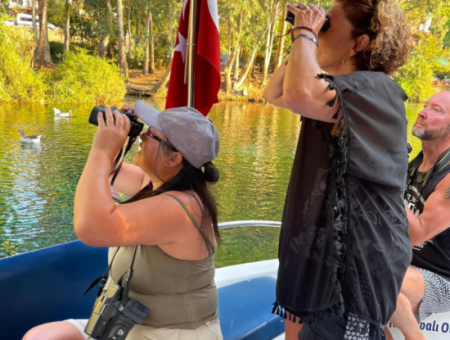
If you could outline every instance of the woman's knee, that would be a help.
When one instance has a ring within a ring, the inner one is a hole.
[[[76,328],[71,324],[67,322],[54,322],[37,326],[29,330],[24,336],[21,340],[84,340],[84,338]]]

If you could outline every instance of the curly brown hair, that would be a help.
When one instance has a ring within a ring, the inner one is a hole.
[[[354,57],[356,65],[359,70],[381,71],[389,75],[393,73],[400,67],[406,63],[413,46],[411,37],[410,26],[398,4],[393,0],[336,0],[336,2],[341,4],[345,13],[353,28],[353,38],[366,34],[370,37],[370,42],[366,49],[365,49]]]

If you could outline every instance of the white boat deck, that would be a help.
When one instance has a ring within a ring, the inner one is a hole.
[[[265,276],[276,278],[278,266],[278,260],[270,260],[264,261],[237,265],[216,269],[216,283],[217,287],[224,287],[239,282]],[[444,314],[434,314],[419,324],[427,340],[450,340],[450,313],[446,313]],[[390,330],[395,340],[403,340],[404,338],[398,329],[390,325]],[[285,340],[285,335],[281,334],[272,340]]]

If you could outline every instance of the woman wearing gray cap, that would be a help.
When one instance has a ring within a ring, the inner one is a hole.
[[[130,286],[129,297],[148,308],[149,312],[142,325],[135,325],[128,334],[126,340],[145,339],[160,340],[222,339],[218,316],[218,298],[214,278],[214,254],[219,239],[216,202],[207,184],[218,181],[218,169],[211,163],[219,154],[219,136],[213,123],[196,110],[188,107],[170,109],[160,113],[139,100],[135,108],[137,116],[150,126],[141,136],[140,149],[133,158],[134,165],[124,163],[115,183],[116,190],[132,197],[121,205],[115,205],[110,193],[109,178],[115,157],[126,141],[131,122],[117,111],[113,115],[106,109],[106,122],[100,113],[98,118],[99,128],[94,140],[88,160],[76,190],[74,212],[75,232],[81,241],[92,246],[110,247],[109,255],[110,271],[104,290],[120,281],[123,274],[127,273],[134,257],[133,274]],[[88,320],[71,320],[37,326],[24,335],[26,340],[44,339],[49,340],[81,340],[90,338],[85,332],[90,328]]]

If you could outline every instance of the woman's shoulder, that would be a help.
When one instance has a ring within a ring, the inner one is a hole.
[[[174,204],[180,206],[188,213],[197,213],[201,212],[203,206],[201,201],[197,194],[193,191],[168,191],[161,194],[160,196],[164,196],[172,200]]]
[[[372,89],[375,87],[388,88],[392,91],[397,91],[401,94],[404,94],[404,92],[400,86],[393,80],[387,75],[383,72],[365,71],[358,71],[343,75],[335,76],[333,77],[336,83],[340,88],[342,90],[348,90],[354,92],[362,91],[366,89]],[[407,98],[403,99],[406,100]]]

